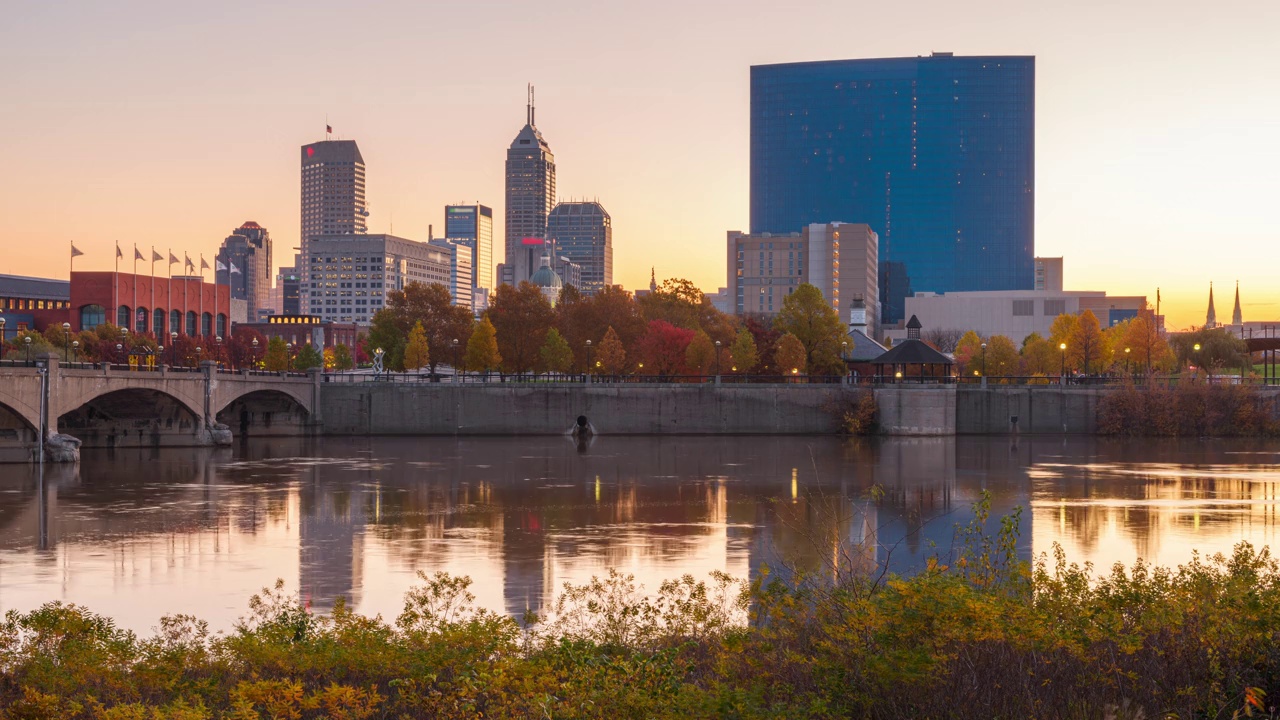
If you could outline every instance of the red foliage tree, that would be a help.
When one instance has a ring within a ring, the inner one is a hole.
[[[665,378],[684,372],[686,350],[696,335],[694,331],[675,326],[663,320],[654,320],[649,322],[645,334],[638,343],[638,354],[645,365],[644,374],[652,374]]]

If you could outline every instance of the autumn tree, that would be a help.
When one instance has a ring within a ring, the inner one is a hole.
[[[468,370],[487,372],[500,366],[502,362],[496,337],[496,329],[487,315],[474,325],[467,344],[464,364]]]
[[[425,365],[429,365],[433,374],[438,363],[450,355],[456,339],[464,346],[473,321],[469,308],[456,305],[447,287],[439,283],[427,284],[411,280],[402,290],[388,293],[387,306],[395,318],[395,323],[406,335],[414,323],[421,323],[428,349]]]
[[[638,346],[639,354],[647,372],[664,378],[679,374],[683,369],[687,349],[696,334],[693,330],[677,327],[664,320],[653,320],[648,323],[648,327]]]
[[[844,365],[840,357],[841,343],[847,340],[847,329],[838,314],[816,286],[804,282],[785,298],[781,308],[774,321],[775,326],[785,334],[790,334],[800,341],[805,351],[805,365],[811,372],[820,373],[840,374],[844,372]]]
[[[1021,365],[1019,351],[1011,339],[1003,335],[994,335],[987,339],[986,358],[986,375],[990,377],[1011,376],[1019,375],[1021,371]]]
[[[264,363],[266,369],[270,371],[282,371],[286,370],[290,362],[285,340],[281,337],[277,336],[271,338],[267,347]],[[178,349],[180,355],[185,355],[180,345]],[[178,340],[180,344],[184,336],[179,336]]]
[[[321,351],[314,345],[310,343],[301,343],[297,350],[292,366],[294,370],[305,370],[323,367],[324,359]]]
[[[486,314],[495,329],[502,366],[507,372],[519,374],[531,371],[540,361],[539,353],[546,336],[547,330],[552,327],[555,317],[552,307],[539,288],[527,282],[523,282],[517,287],[501,284],[494,293]]]
[[[1057,375],[1060,370],[1060,359],[1058,350],[1049,340],[1034,332],[1024,338],[1021,356],[1024,372],[1033,376],[1046,376]]]
[[[609,326],[599,347],[599,362],[601,371],[612,376],[622,373],[625,368],[626,356],[625,348],[618,334],[613,327]]]
[[[608,286],[589,296],[584,296],[568,285],[563,291],[555,309],[556,315],[556,324],[572,349],[575,357],[575,366],[583,366],[586,361],[586,340],[602,342],[607,329],[612,327],[623,348],[624,362],[627,349],[633,349],[646,331],[646,323],[632,294],[616,286]],[[615,372],[622,372],[626,366],[619,366]]]
[[[717,310],[705,294],[688,280],[680,279],[666,279],[656,291],[636,301],[645,321],[663,320],[675,326],[693,330],[701,330],[707,333],[712,340],[718,340],[726,344],[732,342],[737,329],[737,319]]]
[[[403,355],[402,368],[407,371],[416,370],[429,364],[431,354],[427,340],[425,330],[421,321],[416,321],[409,332]]]
[[[1067,361],[1074,367],[1078,367],[1082,373],[1087,374],[1106,365],[1104,340],[1098,319],[1092,311],[1086,310],[1078,318],[1065,342],[1067,343]]]
[[[947,354],[952,354],[956,351],[957,345],[965,333],[957,329],[947,329],[939,328],[926,330],[923,334],[921,339],[933,347],[940,352]]]
[[[1070,344],[1072,334],[1076,332],[1076,328],[1079,322],[1079,318],[1076,314],[1064,313],[1057,316],[1051,324],[1050,333],[1048,340],[1054,348],[1059,348],[1062,343]]]
[[[541,367],[545,372],[568,373],[572,369],[573,361],[573,355],[568,343],[554,326],[547,331],[544,342],[540,350]]]
[[[732,370],[736,372],[749,373],[758,365],[758,353],[753,334],[748,329],[742,328],[738,332],[730,349],[731,365]]]
[[[976,332],[971,330],[964,333],[958,341],[954,351],[954,358],[962,375],[971,375],[978,366],[981,351],[982,340]]]
[[[1133,371],[1142,368],[1148,376],[1156,369],[1165,366],[1171,356],[1170,348],[1164,337],[1159,331],[1154,314],[1149,308],[1143,308],[1138,315],[1128,322],[1124,339],[1124,345],[1132,350]]]
[[[383,352],[383,367],[388,370],[398,370],[403,368],[403,358],[408,328],[401,328],[401,323],[395,312],[387,308],[376,311],[371,321],[370,328],[366,341],[370,357],[374,355],[376,349],[381,348]]]
[[[346,344],[339,343],[333,347],[333,361],[332,365],[333,369],[340,372],[350,370],[355,366],[350,348]]]
[[[685,362],[686,368],[692,375],[706,375],[715,361],[715,354],[716,350],[710,337],[703,331],[699,330],[690,342],[685,353]]]
[[[783,375],[795,375],[806,372],[807,367],[806,362],[808,355],[802,342],[793,333],[785,333],[778,341],[775,353],[775,363]]]
[[[1195,366],[1207,368],[1210,373],[1225,367],[1238,367],[1244,364],[1247,351],[1245,342],[1224,328],[1202,328],[1191,332],[1180,333],[1173,336],[1170,342],[1171,347],[1181,367]],[[1199,350],[1195,349],[1196,344],[1200,346]]]

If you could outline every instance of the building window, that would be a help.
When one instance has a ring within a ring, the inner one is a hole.
[[[227,315],[220,313],[217,316],[217,337],[227,337]]]
[[[1013,317],[1029,317],[1034,315],[1034,300],[1029,299],[1025,300],[1013,300]]]
[[[154,326],[154,332],[157,339],[163,344],[165,332],[165,324],[166,312],[162,309],[155,309],[153,314]]]
[[[190,337],[195,337],[197,332],[197,313],[194,311],[188,311],[186,314],[186,322],[185,326],[186,330],[186,335]]]
[[[149,327],[150,314],[148,310],[143,307],[135,308],[135,324],[134,331],[140,333],[144,333],[148,332]]]
[[[80,311],[80,325],[81,329],[92,329],[97,327],[106,323],[105,309],[101,306],[95,304],[83,306]]]
[[[206,338],[213,336],[213,319],[211,313],[203,313],[201,317],[201,335]]]
[[[117,311],[116,325],[122,328],[128,329],[130,326],[130,319],[131,315],[129,306],[120,305]]]
[[[1066,301],[1061,299],[1056,300],[1044,300],[1044,315],[1054,317],[1066,313]]]
[[[181,333],[182,329],[182,316],[181,312],[177,310],[173,310],[170,314],[169,330],[170,336],[174,333]]]

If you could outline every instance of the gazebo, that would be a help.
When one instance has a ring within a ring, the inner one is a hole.
[[[921,323],[914,314],[906,325],[908,337],[875,359],[876,375],[879,382],[913,381],[918,382],[938,381],[945,382],[950,381],[953,363],[952,359],[928,345],[920,339]]]

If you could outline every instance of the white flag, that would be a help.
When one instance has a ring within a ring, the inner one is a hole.
[[[227,270],[227,266],[223,264],[220,260],[215,260],[215,271],[222,271]]]
[[[233,261],[230,265],[230,274],[238,274],[241,272],[240,269],[235,266]]]

